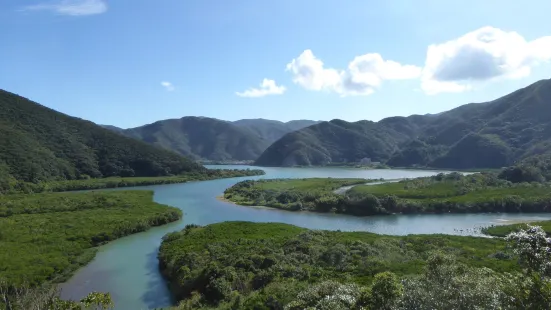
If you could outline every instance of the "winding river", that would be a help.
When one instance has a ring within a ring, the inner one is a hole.
[[[321,229],[351,231],[366,231],[393,235],[442,233],[451,234],[476,234],[476,227],[525,220],[541,220],[551,218],[551,214],[480,214],[408,215],[357,217],[344,215],[292,212],[263,208],[242,207],[218,200],[216,197],[222,194],[225,189],[242,180],[249,179],[276,178],[305,178],[312,177],[401,179],[434,175],[437,171],[395,170],[368,170],[340,168],[260,168],[266,170],[266,175],[260,176],[166,185],[119,189],[115,190],[144,189],[155,191],[154,201],[183,209],[184,215],[182,220],[141,233],[122,238],[101,247],[95,259],[88,265],[80,270],[68,281],[61,285],[62,298],[78,299],[93,291],[111,292],[117,310],[134,310],[159,308],[172,305],[171,297],[164,280],[158,269],[157,253],[162,237],[167,233],[181,229],[186,225],[192,223],[203,225],[219,222],[236,220],[262,222],[281,222],[314,229]],[[237,166],[217,166],[212,168],[248,168]]]

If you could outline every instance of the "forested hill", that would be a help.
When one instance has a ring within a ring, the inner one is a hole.
[[[56,179],[75,179],[89,177],[124,176],[159,176],[206,169],[194,162],[175,153],[156,148],[131,138],[125,137],[88,121],[65,115],[17,95],[0,89],[0,179],[13,178],[23,181],[33,182]]]
[[[154,123],[134,128],[123,130],[110,126],[105,127],[112,130],[159,147],[174,151],[183,155],[195,158],[221,161],[228,160],[255,160],[267,147],[287,133],[317,123],[313,121],[303,120],[285,123],[277,121],[262,119],[248,119],[232,122],[212,118],[187,116],[179,119],[160,120]]]
[[[247,129],[236,126],[229,122],[211,118],[203,117],[184,117],[180,119],[170,119],[160,121],[140,127],[124,130],[124,134],[162,148],[172,150],[181,154],[199,159],[224,160],[253,160],[259,156],[270,143]]]
[[[260,137],[265,140],[269,142],[270,144],[276,141],[282,137],[286,134],[321,122],[317,121],[305,120],[295,120],[287,122],[283,122],[275,120],[261,119],[242,119],[231,123],[243,128],[246,128],[255,133]]]
[[[286,135],[269,147],[255,163],[266,166],[319,165],[330,163],[357,162],[365,157],[394,166],[416,166],[446,168],[497,168],[513,164],[517,160],[551,151],[551,80],[542,80],[491,102],[468,104],[446,112],[435,115],[415,115],[408,117],[394,117],[375,122],[363,121],[351,123],[340,120],[320,123]]]

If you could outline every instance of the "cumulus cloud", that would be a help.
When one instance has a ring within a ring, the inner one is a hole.
[[[529,42],[522,36],[515,32],[508,32],[492,27],[483,27],[453,40],[439,44],[433,44],[428,47],[425,65],[422,76],[422,89],[429,94],[434,94],[442,92],[460,92],[470,89],[477,83],[501,79],[514,79],[524,77],[530,74],[531,68],[543,62],[551,60],[551,36],[543,37]]]
[[[61,1],[39,4],[24,7],[23,10],[26,11],[51,11],[62,15],[79,16],[99,14],[106,12],[108,8],[106,2],[102,0],[61,0]]]
[[[174,85],[170,82],[166,81],[162,81],[164,82],[161,82],[161,86],[162,86],[168,91],[174,91],[175,89]]]
[[[269,95],[279,95],[283,94],[287,89],[283,86],[278,86],[274,80],[267,79],[263,79],[262,83],[261,83],[259,88],[251,88],[242,92],[236,92],[236,95],[242,97],[248,97],[252,98],[259,97],[263,97]]]
[[[305,50],[300,56],[294,59],[287,65],[286,70],[293,74],[293,82],[309,90],[319,91],[323,90],[337,93],[342,96],[357,95],[369,95],[379,88],[384,80],[414,79],[419,77],[421,73],[421,68],[410,65],[403,65],[397,62],[388,60],[384,60],[380,54],[374,53],[367,54],[355,57],[349,64],[347,70],[340,70],[329,68],[325,68],[323,62],[315,56],[311,50]]]

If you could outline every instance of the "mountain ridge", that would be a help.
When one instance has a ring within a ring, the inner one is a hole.
[[[254,160],[270,145],[285,134],[318,122],[307,120],[297,120],[285,122],[263,119],[245,119],[234,121],[227,121],[214,118],[198,116],[185,116],[180,118],[161,120],[135,128],[123,129],[107,125],[103,126],[116,132],[164,149],[171,150],[183,155],[199,160],[231,161]]]
[[[33,182],[53,180],[66,180],[114,176],[160,176],[207,170],[204,167],[173,152],[158,149],[147,144],[115,133],[92,122],[64,114],[18,95],[4,90],[0,90],[0,179]]]
[[[471,103],[437,114],[385,118],[377,122],[364,121],[352,122],[333,120],[316,124],[286,135],[274,143],[256,160],[255,165],[266,166],[321,165],[327,164],[359,162],[364,156],[399,167],[414,166],[441,168],[499,168],[509,165],[522,158],[551,151],[551,79],[544,79],[492,101],[477,103]]]

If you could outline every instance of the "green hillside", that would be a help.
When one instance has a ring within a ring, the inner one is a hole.
[[[333,120],[329,122],[323,122],[288,134],[270,146],[257,160],[255,164],[269,166],[318,165],[327,164],[333,162],[345,162],[358,161],[366,156],[375,161],[386,161],[394,152],[398,151],[398,146],[414,138],[419,126],[415,118],[393,117],[377,123],[369,121],[361,121],[353,123],[340,120]]]
[[[521,159],[534,155],[545,153],[551,150],[551,80],[542,80],[491,102],[468,104],[449,111],[434,115],[415,115],[407,117],[394,117],[375,122],[362,121],[353,123],[337,120],[322,123],[288,134],[270,146],[257,160],[255,164],[267,166],[319,165],[330,163],[357,162],[366,157],[398,167],[416,166],[460,169],[467,168],[499,168],[510,165]]]
[[[40,105],[23,97],[0,89],[0,179],[14,179],[30,182],[37,182],[47,180],[69,180],[92,177],[92,178],[114,176],[161,176],[206,170],[201,166],[175,153],[156,148],[139,141],[117,134],[88,121],[66,115]]]
[[[260,119],[242,119],[231,123],[242,128],[248,129],[256,134],[264,140],[268,141],[270,144],[276,141],[282,137],[286,134],[318,123],[320,123],[316,121],[306,120],[296,120],[287,122],[283,122],[274,120]]]
[[[171,150],[184,155],[198,159],[223,160],[253,160],[259,156],[262,152],[270,143],[247,129],[236,126],[229,122],[211,118],[201,117],[184,117],[180,119],[172,119],[160,121],[147,125],[130,129],[124,131],[124,134],[156,146]]]
[[[289,132],[317,123],[313,121],[303,120],[293,121],[286,123],[278,121],[262,119],[246,119],[230,122],[212,118],[202,117],[184,117],[179,119],[169,119],[138,127],[124,130],[109,126],[109,129],[162,148],[168,149],[192,158],[220,161],[229,160],[255,160],[271,144]]]

